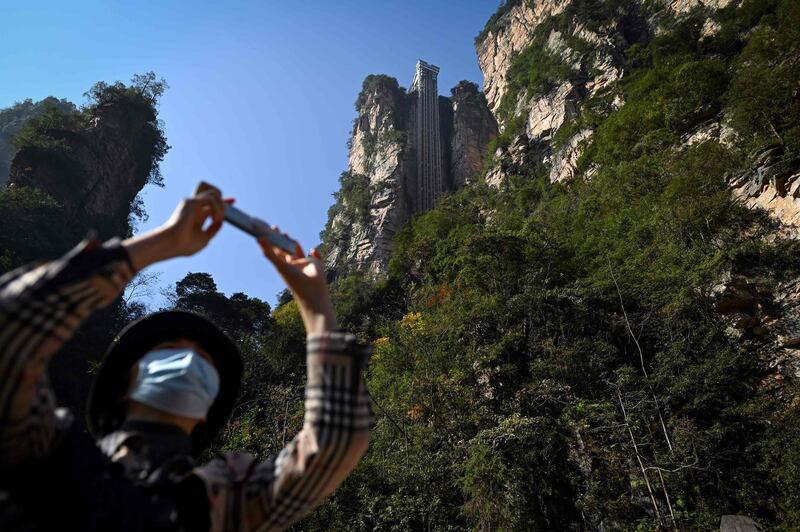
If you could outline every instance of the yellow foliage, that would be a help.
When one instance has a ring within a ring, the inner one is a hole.
[[[419,330],[422,326],[423,322],[421,314],[418,312],[411,312],[411,313],[404,315],[401,320],[401,324],[405,327],[412,330]]]
[[[377,338],[377,339],[373,341],[373,346],[377,349],[379,349],[389,344],[390,341],[388,337],[384,336],[384,337]]]

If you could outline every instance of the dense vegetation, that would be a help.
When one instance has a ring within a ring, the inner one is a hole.
[[[32,118],[36,118],[48,110],[53,108],[65,113],[70,113],[76,110],[74,104],[66,100],[48,97],[38,102],[33,102],[30,98],[11,107],[0,110],[0,185],[6,182],[15,149],[12,144],[12,140]]]
[[[722,28],[714,37],[700,39],[704,11],[664,23],[668,30],[652,41],[633,44],[627,53],[631,69],[617,89],[626,103],[618,111],[609,105],[613,93],[585,102],[577,119],[565,125],[560,137],[587,126],[596,131],[579,164],[594,172],[591,180],[551,186],[545,169],[532,164],[517,168],[499,191],[477,184],[460,191],[417,219],[398,237],[388,279],[375,285],[351,276],[335,286],[343,323],[376,345],[368,379],[379,417],[368,456],[342,489],[306,523],[310,529],[409,529],[556,530],[604,527],[612,529],[714,529],[723,514],[748,514],[767,526],[790,531],[799,527],[800,449],[797,383],[787,378],[776,388],[766,358],[768,342],[733,332],[713,304],[712,289],[726,274],[758,273],[770,287],[800,275],[800,245],[776,238],[772,222],[760,212],[748,210],[732,199],[726,178],[749,170],[753,153],[777,144],[787,165],[796,160],[798,63],[800,8],[795,1],[745,2],[713,15]],[[739,135],[730,147],[713,141],[680,148],[683,135],[724,110]],[[544,69],[532,52],[514,65],[519,90],[540,91],[544,74],[557,81],[570,73]]]
[[[399,85],[397,80],[390,76],[382,74],[370,74],[362,81],[362,88],[355,102],[356,111],[360,112],[367,101],[370,94],[375,92],[400,93],[404,90]]]

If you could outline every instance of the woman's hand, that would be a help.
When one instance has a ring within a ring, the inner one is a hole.
[[[220,190],[205,182],[201,182],[192,197],[182,200],[169,219],[162,227],[164,237],[171,245],[173,252],[173,256],[190,256],[203,249],[217,233],[223,224],[224,216],[224,203]]]
[[[150,264],[178,256],[192,255],[203,249],[221,228],[224,217],[224,205],[233,200],[223,200],[219,189],[201,181],[191,197],[181,201],[169,219],[160,227],[143,235],[128,239],[123,242],[136,272]]]
[[[298,243],[294,255],[290,254],[275,246],[266,237],[258,240],[264,254],[276,268],[294,295],[296,301],[308,335],[334,330],[337,328],[336,316],[329,295],[322,258],[316,249],[312,249],[307,257]],[[276,227],[272,229],[278,231]]]

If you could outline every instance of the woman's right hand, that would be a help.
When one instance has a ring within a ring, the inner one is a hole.
[[[276,268],[293,294],[296,301],[308,335],[335,330],[337,326],[336,317],[330,298],[322,258],[316,249],[312,249],[307,257],[298,243],[294,255],[286,252],[271,243],[267,237],[257,239],[264,253]],[[272,229],[278,231],[276,227]]]

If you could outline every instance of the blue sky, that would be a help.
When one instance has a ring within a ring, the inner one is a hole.
[[[364,77],[372,72],[392,75],[406,88],[412,79],[415,61],[420,57],[441,67],[438,84],[443,95],[461,79],[482,82],[472,40],[498,6],[498,0],[426,1],[238,1],[214,2],[182,1],[6,1],[2,3],[3,29],[0,33],[0,108],[28,98],[37,100],[50,95],[82,103],[82,95],[95,81],[128,81],[133,74],[153,70],[171,85],[161,102],[160,112],[171,148],[162,166],[166,188],[146,187],[144,197],[150,220],[139,227],[140,232],[161,223],[201,178],[216,184],[242,208],[282,227],[308,247],[316,244],[347,159],[346,143],[355,113],[353,105]],[[250,238],[226,226],[208,248],[194,257],[173,260],[156,266],[162,286],[176,282],[189,271],[211,272],[223,293],[243,292],[273,302],[283,285]]]

